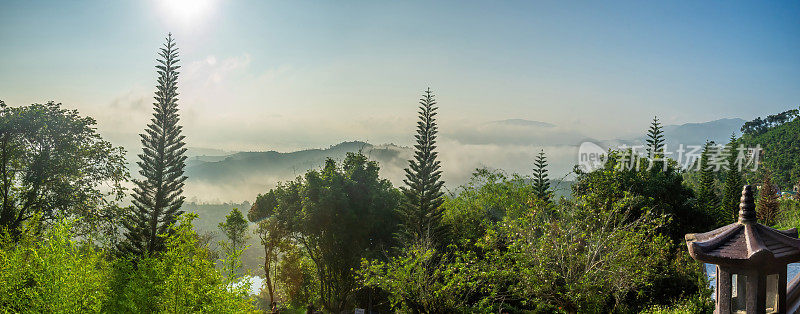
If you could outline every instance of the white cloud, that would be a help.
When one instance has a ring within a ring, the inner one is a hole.
[[[218,61],[216,56],[212,55],[208,56],[204,59],[191,62],[182,69],[183,73],[181,80],[181,85],[185,89],[202,93],[205,88],[222,83],[228,76],[245,73],[251,61],[250,55],[246,53],[239,56],[229,57]]]

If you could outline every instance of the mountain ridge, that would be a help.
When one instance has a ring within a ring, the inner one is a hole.
[[[309,170],[322,167],[327,157],[339,161],[343,160],[348,152],[362,152],[380,165],[380,175],[397,185],[401,184],[405,174],[403,170],[413,156],[413,148],[391,144],[374,145],[364,141],[345,141],[325,148],[305,149],[291,152],[265,151],[236,152],[223,156],[192,156],[187,159],[186,174],[188,178],[186,192],[187,198],[202,201],[216,200],[223,201],[237,201],[250,200],[281,182],[294,179]],[[568,172],[577,161],[577,143],[589,138],[574,134],[557,138],[550,133],[557,129],[544,126],[537,121],[518,119],[506,119],[501,130],[472,128],[480,136],[468,141],[443,135],[440,148],[440,155],[446,175],[450,176],[446,181],[449,186],[454,188],[466,182],[471,172],[477,167],[500,168],[508,171],[524,173],[525,169],[530,169],[534,153],[543,148],[551,159],[551,172],[556,177]],[[726,142],[732,132],[738,131],[744,120],[732,118],[704,122],[664,126],[669,150],[679,143],[686,145],[702,145],[709,134],[716,137],[710,139]],[[532,130],[541,129],[548,138],[535,137],[504,139],[503,136],[518,136],[504,131],[519,128],[513,123],[522,123],[522,127]],[[605,147],[616,147],[621,144],[636,145],[644,143],[644,131],[641,137],[624,140],[601,141]],[[489,147],[485,152],[478,152],[482,147]]]

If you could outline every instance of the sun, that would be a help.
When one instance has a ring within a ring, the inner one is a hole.
[[[166,18],[185,26],[191,26],[200,22],[209,16],[213,12],[216,1],[214,0],[157,0],[158,7],[161,12]]]

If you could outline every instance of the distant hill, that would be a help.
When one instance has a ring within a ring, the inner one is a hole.
[[[321,167],[328,156],[340,162],[348,152],[363,151],[365,155],[379,162],[381,169],[381,176],[390,180],[397,186],[402,183],[407,162],[412,156],[412,148],[390,144],[374,145],[364,142],[354,141],[341,143],[322,149],[310,149],[293,152],[238,152],[226,154],[222,151],[195,149],[203,155],[188,157],[186,172],[188,178],[185,193],[189,201],[204,202],[230,202],[253,201],[258,194],[267,191],[279,182],[290,180],[312,169]],[[578,143],[592,139],[578,132],[544,122],[520,119],[507,119],[470,126],[466,125],[442,134],[439,149],[448,188],[453,189],[466,182],[474,169],[480,167],[499,168],[510,172],[529,173],[534,154],[540,149],[544,149],[550,158],[551,174],[555,180],[568,173],[576,161]],[[721,119],[707,122],[665,126],[665,136],[672,151],[678,143],[686,145],[702,145],[707,138],[726,144],[731,132],[738,132],[744,121],[740,119]],[[635,145],[644,143],[644,130],[642,136],[625,140],[603,141],[601,146],[614,147],[620,144]]]
[[[412,149],[389,144],[376,146],[361,141],[339,143],[326,149],[311,149],[285,153],[273,151],[261,152],[240,152],[225,156],[197,156],[187,159],[186,177],[188,177],[186,190],[189,200],[206,201],[253,200],[260,193],[264,193],[278,182],[292,179],[303,174],[308,170],[321,167],[328,156],[338,161],[343,160],[348,152],[356,152],[361,151],[371,159],[379,162],[382,176],[397,182],[402,179],[402,171],[412,154]]]
[[[195,147],[187,147],[186,155],[191,156],[224,156],[229,155],[235,153],[235,152],[218,149],[213,148]]]
[[[230,154],[222,155],[214,155],[210,156],[202,155],[193,155],[187,152],[187,156],[191,156],[185,160],[186,167],[190,167],[211,162],[216,162],[221,161],[230,156]]]
[[[737,136],[741,135],[740,129],[746,121],[738,118],[727,118],[701,123],[688,123],[680,125],[668,125],[664,127],[664,135],[667,142],[676,145],[680,144],[689,145],[703,145],[707,139],[721,144],[724,144],[728,142],[732,133]]]
[[[708,140],[721,144],[725,144],[729,142],[731,134],[735,134],[737,137],[741,135],[740,129],[746,121],[738,118],[725,118],[706,122],[696,123],[689,123],[678,125],[667,125],[663,127],[664,137],[667,144],[667,150],[674,151],[681,143],[685,146],[702,145]],[[621,139],[606,141],[606,146],[611,147],[617,146],[621,144],[630,145],[641,145],[645,142],[646,136],[644,129],[641,136],[634,138]]]
[[[514,126],[533,127],[552,128],[556,125],[548,123],[537,121],[521,119],[507,119],[503,120],[490,122],[487,124],[500,125]]]
[[[462,144],[473,145],[521,145],[552,146],[577,145],[590,138],[574,129],[565,128],[545,122],[521,119],[508,119],[473,125],[466,125],[451,129],[443,130],[442,136],[455,140]]]

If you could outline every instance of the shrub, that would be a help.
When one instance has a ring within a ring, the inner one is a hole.
[[[68,221],[60,221],[47,230],[41,237],[37,237],[35,231],[41,227],[37,218],[27,223],[20,234],[19,242],[15,244],[7,230],[0,239],[0,312],[69,313],[100,312],[102,306],[109,298],[108,276],[110,272],[109,264],[103,259],[104,254],[87,243],[76,243],[73,239],[72,223]]]
[[[181,216],[177,225],[173,226],[173,232],[166,240],[166,251],[157,255],[139,260],[120,259],[115,263],[113,286],[115,298],[103,311],[120,313],[159,312],[182,313],[193,312],[236,313],[253,312],[252,301],[247,298],[246,285],[234,285],[232,280],[225,279],[215,268],[214,262],[208,258],[210,253],[207,246],[198,244],[198,237],[192,227],[192,220],[197,216],[193,214],[186,214]]]
[[[670,306],[654,306],[641,312],[644,314],[683,314],[690,313],[694,314],[705,313],[713,313],[714,309],[714,302],[709,298],[696,295],[695,296],[683,299]]]

